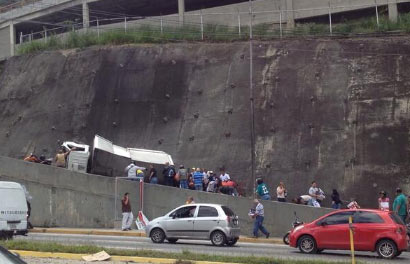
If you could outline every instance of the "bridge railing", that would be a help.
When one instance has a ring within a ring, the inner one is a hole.
[[[4,13],[12,10],[18,8],[41,1],[42,0],[20,0],[22,1],[17,1],[8,5],[2,6],[0,6],[0,13]]]
[[[116,17],[90,20],[88,27],[84,27],[83,23],[68,21],[51,28],[44,27],[44,30],[27,34],[17,32],[18,38],[17,43],[22,44],[36,40],[40,40],[48,43],[51,39],[55,42],[65,40],[76,35],[86,34],[88,44],[103,44],[101,40],[112,36],[121,32],[126,33],[126,38],[143,40],[144,38],[153,41],[169,41],[190,40],[194,41],[211,40],[237,40],[248,39],[252,30],[252,37],[258,39],[268,39],[298,36],[337,36],[371,34],[377,34],[381,32],[392,31],[399,28],[401,21],[399,16],[399,24],[390,23],[387,18],[387,5],[380,6],[376,0],[374,4],[358,4],[353,7],[365,10],[367,18],[361,18],[345,16],[343,11],[353,6],[331,6],[320,10],[327,14],[316,18],[315,23],[307,21],[297,23],[296,27],[288,27],[288,16],[300,17],[299,13],[317,11],[319,8],[291,10],[271,10],[239,12],[205,13],[201,11],[197,12],[190,12],[185,14],[183,24],[179,20],[179,15],[157,16],[153,17],[131,16]],[[410,15],[407,15],[403,21],[410,21]]]

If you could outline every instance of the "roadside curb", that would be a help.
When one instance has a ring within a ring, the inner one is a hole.
[[[92,229],[58,228],[34,228],[29,230],[29,232],[34,233],[45,233],[66,234],[89,235],[100,235],[113,236],[136,237],[146,237],[145,232],[131,231],[108,230]],[[284,245],[282,239],[278,238],[272,238],[268,239],[260,238],[256,238],[241,236],[238,242],[253,243],[261,243],[276,244],[280,244]]]
[[[59,253],[31,251],[15,250],[10,250],[13,252],[18,254],[22,257],[45,258],[61,259],[76,260],[83,260],[82,257],[88,254]],[[145,257],[118,256],[111,256],[110,261],[134,262],[138,263],[171,264],[175,264],[178,259],[153,258]],[[233,264],[235,263],[220,262],[198,261],[189,261],[196,264]]]

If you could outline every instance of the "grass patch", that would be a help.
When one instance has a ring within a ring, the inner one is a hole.
[[[98,34],[94,28],[87,32],[71,32],[64,35],[54,36],[48,37],[46,41],[42,40],[38,40],[24,43],[18,46],[17,54],[25,54],[39,52],[49,50],[81,48],[97,45],[114,45],[146,43],[161,43],[183,41],[206,41],[213,42],[217,41],[228,42],[242,40],[247,40],[249,37],[249,26],[241,26],[240,33],[238,27],[234,27],[212,24],[204,24],[203,29],[198,25],[187,25],[180,27],[163,27],[162,32],[159,27],[147,25],[142,25],[127,29],[127,33],[122,29],[113,29],[106,31],[102,31]],[[398,22],[391,22],[387,16],[380,15],[378,25],[375,17],[365,18],[343,22],[332,26],[333,35],[347,35],[351,36],[363,34],[383,33],[391,31],[410,32],[410,13],[399,15]],[[329,36],[329,25],[326,23],[322,24],[318,23],[305,23],[303,24],[298,24],[292,29],[287,29],[284,25],[282,33],[284,37],[305,36]],[[266,40],[280,38],[280,31],[279,26],[271,23],[257,24],[253,28],[253,33],[254,39]]]
[[[177,259],[176,263],[183,264],[187,264],[192,263],[189,261],[206,261],[238,263],[257,264],[319,264],[330,263],[325,261],[311,260],[284,260],[276,258],[260,257],[251,256],[247,257],[237,256],[213,255],[203,254],[196,254],[190,251],[185,250],[181,253],[169,253],[160,251],[146,250],[126,250],[106,248],[90,245],[66,245],[55,243],[50,243],[27,241],[10,240],[8,241],[0,241],[0,245],[1,245],[10,250],[21,250],[47,252],[67,253],[86,254],[93,254],[104,250],[112,256],[126,256],[149,257],[158,258]],[[346,264],[350,262],[330,262],[337,264]]]

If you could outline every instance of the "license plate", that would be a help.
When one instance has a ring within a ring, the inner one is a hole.
[[[17,225],[15,224],[9,224],[10,229],[16,229],[17,227]]]

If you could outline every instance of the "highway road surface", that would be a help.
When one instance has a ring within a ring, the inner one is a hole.
[[[115,248],[137,250],[135,249],[153,250],[182,253],[184,251],[189,251],[195,253],[199,253],[221,255],[244,256],[258,256],[302,260],[302,259],[330,261],[350,261],[349,251],[324,251],[320,254],[309,255],[300,253],[299,250],[285,245],[258,243],[238,243],[233,247],[213,247],[210,241],[196,241],[180,240],[175,244],[164,243],[162,244],[153,244],[149,238],[141,237],[108,236],[94,235],[72,235],[44,233],[29,233],[28,237],[16,237],[15,240],[25,240],[51,242],[57,242],[63,244],[74,244],[81,245],[88,244],[110,248]],[[357,259],[363,263],[393,263],[397,264],[404,263],[410,263],[410,252],[405,252],[397,258],[390,261],[379,259],[376,252],[356,252]]]

